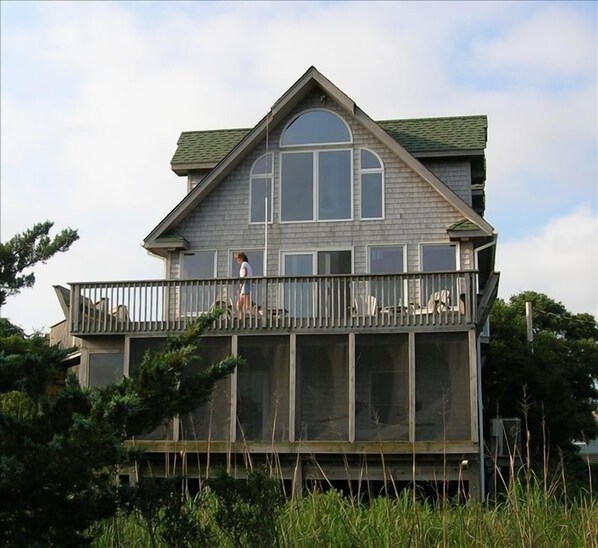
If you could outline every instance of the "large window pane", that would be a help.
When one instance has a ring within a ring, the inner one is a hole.
[[[311,153],[287,153],[282,155],[281,184],[281,221],[292,221],[313,220],[313,154]]]
[[[440,274],[432,276],[427,276],[423,279],[421,287],[421,296],[422,306],[433,307],[435,302],[440,302],[442,303],[438,311],[446,310],[457,302],[460,293],[456,276],[444,274]],[[457,247],[453,244],[426,244],[421,247],[422,272],[442,272],[455,271],[457,263]]]
[[[448,333],[446,334],[417,334],[415,350],[416,416],[416,441],[446,440],[471,440],[471,423],[469,361],[467,338],[467,333]]]
[[[215,251],[195,251],[193,252],[184,252],[181,256],[181,278],[186,280],[199,279],[207,279],[214,278],[216,273],[215,268]],[[209,288],[203,285],[197,285],[192,286],[184,286],[180,292],[180,300],[179,309],[181,315],[190,315],[208,311],[214,304],[217,299],[214,293],[214,287]],[[225,300],[225,296],[218,296],[218,300],[223,299]]]
[[[312,144],[333,143],[343,143],[351,141],[351,136],[347,127],[343,121],[336,115],[330,112],[318,110],[304,113],[298,116],[285,130],[281,140],[281,145],[286,146]]]
[[[408,335],[364,335],[356,337],[356,359],[355,433],[357,441],[392,440],[409,440],[409,399],[408,376]]]
[[[372,218],[382,218],[383,214],[382,199],[382,173],[372,173],[370,174],[362,174],[361,179],[361,218],[365,219]]]
[[[452,271],[456,270],[456,246],[451,244],[427,244],[422,246],[422,271],[426,272],[441,271]]]
[[[297,336],[297,342],[296,433],[296,439],[311,440],[348,440],[349,393],[348,364],[348,348],[346,336]]]
[[[230,426],[230,388],[231,380],[229,376],[217,382],[208,402],[202,405],[192,412],[181,417],[181,438],[187,440],[229,440]],[[231,354],[230,337],[202,337],[201,341],[199,357],[191,366],[190,370],[194,373],[205,371],[209,366],[222,360]]]
[[[370,248],[370,272],[373,274],[398,273],[404,272],[404,250],[403,246],[377,246]]]
[[[252,178],[251,182],[250,209],[251,212],[250,217],[250,222],[264,222],[265,218],[266,204],[265,199],[268,198],[268,222],[271,222],[272,218],[272,196],[271,192],[272,180],[269,178]]]
[[[312,280],[306,281],[299,279],[285,282],[283,290],[284,298],[284,307],[290,316],[295,317],[312,317],[314,312],[315,288]],[[284,254],[284,276],[312,276],[314,273],[314,258],[312,253],[305,253],[301,254]]]
[[[247,255],[249,264],[251,265],[254,277],[260,277],[264,275],[264,249],[240,249],[238,251],[242,251]],[[229,276],[234,278],[239,277],[239,271],[240,267],[233,255],[237,252],[237,249],[231,253],[231,258],[230,262],[231,268]]]
[[[289,337],[261,336],[259,337],[239,337],[238,353],[247,360],[247,366],[238,369],[237,378],[237,439],[265,441],[280,440],[288,440],[289,382]]]
[[[370,272],[373,274],[389,274],[388,276],[372,280],[371,285],[371,294],[377,298],[378,305],[382,307],[405,305],[406,301],[404,293],[404,284],[402,278],[390,274],[400,274],[404,272],[404,246],[376,246],[370,248]]]
[[[319,170],[318,186],[319,194],[319,220],[347,219],[351,218],[351,151],[321,151],[318,156],[319,160]]]

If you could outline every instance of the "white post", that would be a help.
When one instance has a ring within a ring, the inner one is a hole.
[[[527,341],[532,344],[533,341],[533,326],[532,307],[532,303],[528,301],[525,304],[526,319],[527,331]]]
[[[266,195],[265,200],[265,224],[264,229],[265,233],[264,238],[264,255],[263,262],[264,260],[263,269],[263,275],[267,277],[267,272],[268,250],[268,198]]]

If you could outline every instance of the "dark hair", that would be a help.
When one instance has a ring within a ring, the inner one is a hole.
[[[242,259],[242,261],[247,262],[248,262],[248,258],[246,254],[243,252],[238,252],[234,255],[237,257]]]

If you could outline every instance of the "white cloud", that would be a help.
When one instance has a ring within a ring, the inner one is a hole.
[[[10,28],[7,6],[15,11],[20,3],[2,3],[1,56],[2,240],[48,217],[59,227],[78,227],[82,239],[65,255],[39,267],[36,287],[11,300],[3,312],[25,327],[51,324],[61,316],[49,285],[69,281],[162,277],[162,262],[148,257],[138,244],[184,195],[185,183],[171,172],[169,165],[181,130],[253,126],[310,65],[315,65],[375,119],[486,113],[490,120],[488,155],[488,211],[513,203],[524,203],[530,217],[545,222],[548,206],[552,214],[566,196],[570,209],[596,193],[596,68],[591,66],[591,46],[596,46],[596,25],[564,4],[483,2],[193,2],[189,3],[50,2],[29,4],[36,13]],[[536,70],[540,76],[496,86],[493,74],[526,74]],[[488,219],[501,233],[502,224],[518,222],[513,216]],[[549,31],[558,46],[540,47]],[[562,79],[563,89],[553,90],[555,75]]]
[[[489,38],[480,38],[475,45],[473,62],[477,63],[477,70],[482,73],[491,74],[503,79],[507,78],[518,86],[548,82],[558,85],[564,85],[564,78],[577,77],[585,78],[595,72],[597,56],[595,30],[595,21],[582,12],[570,9],[566,4],[544,3],[541,9],[533,11],[529,17],[519,18],[510,25],[506,25],[493,36]]]
[[[598,317],[598,216],[587,207],[583,207],[567,215],[551,221],[538,231],[519,240],[499,244],[497,254],[497,267],[501,274],[499,296],[506,299],[515,294],[528,290],[544,293],[554,299],[563,303],[569,311],[576,313],[588,312]]]

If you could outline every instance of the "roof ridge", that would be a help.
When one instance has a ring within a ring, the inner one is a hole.
[[[195,130],[182,131],[181,134],[206,133],[212,133],[219,132],[219,133],[227,131],[249,131],[253,128],[222,128],[220,129]]]
[[[480,114],[476,115],[449,116],[437,117],[431,117],[409,118],[402,118],[379,120],[373,120],[377,123],[391,122],[402,121],[413,121],[436,120],[451,120],[462,119],[483,118],[487,118],[487,114]]]

